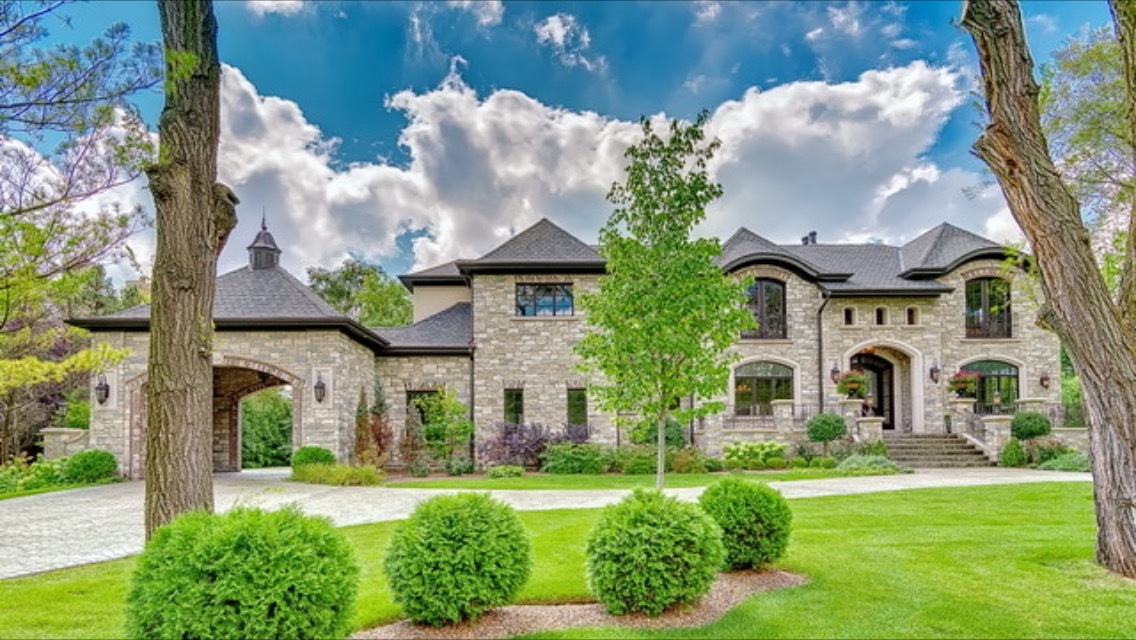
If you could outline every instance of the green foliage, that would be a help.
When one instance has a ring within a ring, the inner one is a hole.
[[[294,467],[290,480],[303,483],[339,486],[374,486],[382,484],[385,474],[379,469],[371,465],[352,465],[337,463],[315,462]]]
[[[836,388],[837,392],[850,398],[854,397],[858,398],[862,398],[866,396],[868,389],[868,378],[863,371],[854,369],[843,373],[837,378]]]
[[[312,464],[333,464],[337,462],[335,455],[329,450],[325,448],[316,446],[304,446],[296,450],[291,457],[291,465],[294,470],[302,466]]]
[[[424,416],[423,433],[426,444],[436,460],[443,463],[451,459],[457,451],[467,446],[474,431],[474,424],[469,418],[469,409],[458,400],[456,394],[446,386],[437,392],[417,396],[414,401]]]
[[[242,461],[245,468],[258,468],[288,466],[291,456],[293,419],[291,400],[283,395],[278,388],[264,390],[244,398],[241,403],[242,421]]]
[[[1074,451],[1075,450],[1056,439],[1049,439],[1042,441],[1035,441],[1031,443],[1033,456],[1032,462],[1039,463],[1044,463]]]
[[[380,266],[349,257],[337,269],[329,270],[318,267],[308,267],[307,272],[310,287],[336,310],[368,327],[408,325],[412,319],[412,305],[409,293],[398,281],[384,272]]]
[[[814,468],[829,469],[838,468],[839,463],[835,458],[829,457],[817,457],[809,462],[809,467]],[[885,456],[879,456],[875,454],[861,454],[865,457],[887,457]]]
[[[548,446],[541,455],[543,472],[557,474],[598,474],[606,472],[607,468],[603,453],[599,445],[591,444],[562,443]]]
[[[394,598],[409,619],[437,626],[479,618],[488,609],[509,603],[528,579],[532,565],[529,539],[519,518],[510,507],[484,494],[439,495],[421,503],[408,520],[399,525],[391,539],[384,566]]]
[[[102,450],[93,449],[78,452],[71,456],[63,459],[62,479],[64,483],[77,484],[92,484],[112,478],[117,473],[118,465],[113,453]]]
[[[11,493],[41,489],[65,484],[63,472],[65,459],[45,460],[41,457],[34,461],[30,461],[22,456],[17,456],[4,465],[0,467],[0,493]]]
[[[725,559],[722,532],[718,525],[696,505],[681,502],[658,491],[637,489],[621,502],[606,508],[588,537],[586,547],[587,585],[610,614],[619,615],[641,612],[653,617],[659,615],[672,606],[695,602],[708,591]]]
[[[634,422],[649,421],[657,424],[671,414],[681,423],[721,409],[721,402],[697,403],[691,407],[680,407],[681,398],[715,398],[727,385],[730,369],[726,350],[736,342],[739,331],[755,326],[753,318],[745,306],[747,284],[725,274],[714,261],[721,253],[718,239],[691,237],[697,225],[705,219],[705,207],[722,194],[721,187],[710,180],[706,168],[720,142],[706,141],[702,130],[709,116],[704,111],[690,125],[672,121],[664,138],[655,132],[649,120],[642,119],[643,139],[624,153],[629,162],[625,182],[613,185],[607,199],[616,207],[599,234],[600,252],[606,260],[607,275],[600,280],[598,293],[581,292],[577,298],[590,331],[575,347],[585,370],[600,374],[605,383],[590,386],[600,408],[615,414],[630,412],[637,416]]]
[[[807,437],[814,442],[827,443],[845,436],[847,432],[847,426],[844,418],[839,415],[828,413],[822,413],[814,416],[806,422]]]
[[[855,453],[861,455],[879,456],[888,457],[889,453],[886,442],[881,439],[876,441],[859,443],[855,448]]]
[[[623,448],[623,452],[619,459],[618,472],[629,475],[645,475],[657,473],[658,459],[658,451],[656,447],[647,445],[637,445]],[[664,451],[664,466],[670,457]],[[665,465],[664,471],[669,470]]]
[[[455,456],[443,462],[443,468],[449,476],[457,476],[469,474],[473,472],[475,468],[473,461],[466,457],[462,456]]]
[[[912,473],[911,469],[888,458],[880,456],[862,455],[851,455],[840,462],[836,468],[851,475],[867,474]]]
[[[1089,472],[1091,469],[1089,460],[1086,455],[1078,451],[1069,451],[1039,464],[1037,468],[1041,470],[1060,471],[1068,471]]]
[[[190,512],[157,530],[138,560],[127,597],[126,636],[135,638],[340,638],[350,631],[359,570],[345,537],[325,518],[305,516],[294,506],[271,512],[239,507],[223,515]]]
[[[525,469],[521,466],[513,465],[496,465],[489,468],[486,473],[487,477],[492,479],[507,478],[516,478],[523,477],[525,473]]]
[[[355,448],[356,460],[362,464],[367,464],[381,468],[389,461],[395,447],[394,434],[388,416],[390,408],[380,377],[375,376],[372,388],[372,402],[367,406],[365,392],[360,389],[360,401],[356,411],[356,435]]]
[[[802,457],[793,457],[788,460],[788,465],[790,469],[808,468],[810,465],[810,461]]]
[[[722,529],[727,565],[734,570],[750,568],[759,568],[781,557],[788,545],[792,519],[792,513],[787,502],[780,492],[763,483],[757,483],[736,477],[729,477],[709,486],[698,499],[703,510],[713,518]]]
[[[754,462],[761,463],[761,469],[765,468],[769,460],[776,457],[784,459],[789,445],[772,441],[764,442],[735,442],[725,445],[723,451],[726,462],[727,468],[748,469]]]
[[[62,421],[62,426],[66,428],[79,429],[89,429],[91,411],[89,401],[84,398],[78,397],[79,393],[71,393],[68,398]]]
[[[1011,438],[1008,443],[1004,446],[999,456],[999,465],[1006,467],[1024,467],[1028,462],[1028,456],[1020,441],[1016,438]]]
[[[709,460],[699,449],[692,447],[687,447],[674,452],[671,464],[671,470],[676,473],[683,474],[697,473],[698,474],[707,473]]]
[[[1021,441],[1025,441],[1049,434],[1051,431],[1051,423],[1048,417],[1044,414],[1033,411],[1021,411],[1015,414],[1011,422],[1011,432],[1013,437]]]
[[[714,473],[722,471],[725,469],[725,464],[723,460],[719,458],[707,457],[704,461],[707,473]]]
[[[1061,398],[1064,414],[1064,419],[1063,423],[1065,427],[1085,427],[1085,421],[1082,389],[1080,379],[1074,374],[1063,374],[1061,380]]]
[[[630,431],[630,439],[634,444],[645,445],[656,445],[658,438],[658,424],[653,421],[646,421],[636,424]],[[672,416],[667,416],[665,420],[665,443],[668,448],[683,448],[686,444],[686,435],[682,424]]]
[[[772,470],[782,470],[786,468],[787,464],[785,459],[781,457],[771,457],[766,463],[766,468]]]

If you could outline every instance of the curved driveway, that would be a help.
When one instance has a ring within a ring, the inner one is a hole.
[[[127,482],[37,495],[0,501],[0,579],[129,556],[141,552],[144,540],[143,517],[144,482]],[[296,502],[305,513],[327,516],[341,526],[406,518],[421,499],[451,490],[373,487],[333,487],[286,482],[288,469],[267,469],[215,475],[215,505],[220,512],[239,505],[273,509]],[[1091,481],[1090,474],[991,468],[969,469],[924,469],[908,475],[857,477],[770,483],[790,499],[920,488],[1039,482]],[[625,490],[519,491],[491,491],[494,496],[521,510],[600,507],[619,500],[629,492]],[[695,500],[703,488],[667,489],[667,493],[685,500]]]

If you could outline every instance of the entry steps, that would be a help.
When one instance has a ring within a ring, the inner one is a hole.
[[[917,468],[951,468],[996,466],[995,462],[989,460],[985,453],[960,436],[940,434],[892,434],[884,431],[884,441],[888,448],[888,456],[895,461],[904,465]]]

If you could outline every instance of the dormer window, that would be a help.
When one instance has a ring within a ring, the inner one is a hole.
[[[515,315],[519,317],[560,316],[574,316],[573,284],[569,283],[561,284],[516,284],[516,291]]]

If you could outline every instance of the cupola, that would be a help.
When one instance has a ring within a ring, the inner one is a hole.
[[[277,246],[273,237],[267,229],[265,217],[262,213],[262,221],[261,228],[254,240],[248,247],[250,268],[256,270],[272,269],[279,265],[279,257],[282,252]]]

